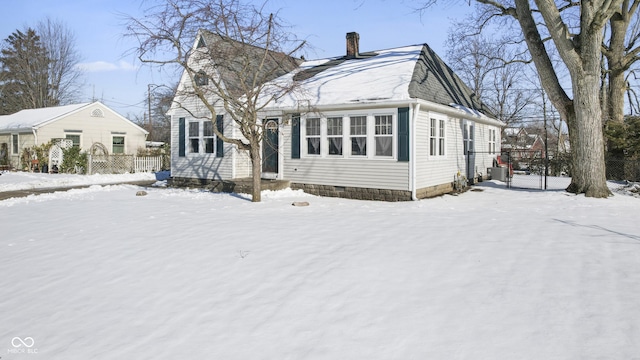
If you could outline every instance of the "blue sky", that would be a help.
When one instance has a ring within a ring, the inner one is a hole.
[[[168,78],[146,67],[141,68],[132,55],[124,55],[134,44],[123,38],[122,13],[140,17],[142,7],[139,0],[32,0],[10,1],[4,0],[3,10],[0,14],[0,38],[4,39],[17,29],[33,26],[39,21],[47,17],[62,20],[76,36],[76,45],[86,69],[84,95],[81,101],[89,101],[95,97],[128,118],[144,114],[147,84],[171,84],[177,82],[176,78]],[[355,31],[360,34],[360,51],[369,51],[427,42],[443,58],[446,54],[445,41],[452,20],[460,20],[473,9],[464,1],[446,0],[421,16],[413,10],[412,6],[420,1],[384,0],[271,0],[269,7],[280,10],[280,17],[292,26],[292,31],[309,42],[313,48],[304,55],[309,59],[342,55],[345,50],[345,33]]]

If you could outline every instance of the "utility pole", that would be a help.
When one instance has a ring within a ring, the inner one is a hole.
[[[152,139],[152,134],[153,128],[151,112],[151,84],[148,84],[148,117],[149,131],[149,135],[148,140],[151,141]]]

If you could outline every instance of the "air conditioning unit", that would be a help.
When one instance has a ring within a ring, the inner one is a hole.
[[[507,178],[507,173],[508,169],[505,167],[493,167],[487,169],[491,176],[491,180],[496,180],[504,182],[506,182]]]

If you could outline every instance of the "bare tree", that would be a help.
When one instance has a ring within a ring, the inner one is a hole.
[[[507,54],[504,39],[490,39],[477,32],[475,28],[468,26],[470,18],[466,21],[454,23],[448,37],[450,46],[447,55],[453,69],[458,73],[465,83],[470,84],[474,92],[491,110],[494,115],[509,126],[522,120],[528,108],[533,104],[532,97],[532,91],[528,90],[531,84],[523,80],[528,78],[527,73],[527,61],[520,58],[521,54]]]
[[[263,125],[259,115],[260,111],[288,92],[266,93],[264,83],[290,71],[297,66],[297,62],[292,56],[305,44],[288,33],[275,14],[265,13],[263,8],[244,3],[239,0],[165,0],[161,5],[153,6],[147,10],[142,18],[127,17],[128,36],[136,38],[140,45],[134,50],[140,61],[153,66],[166,67],[177,66],[183,73],[183,80],[177,90],[173,105],[189,112],[191,116],[213,122],[213,131],[219,139],[236,146],[239,150],[248,152],[252,163],[252,201],[261,201],[261,145],[263,138]],[[217,123],[217,115],[221,112],[231,117],[241,136],[232,137],[223,133]]]
[[[152,140],[169,143],[170,139],[171,125],[171,118],[167,114],[170,109],[171,108],[176,91],[177,85],[171,87],[165,86],[157,86],[153,89],[150,84],[149,89],[149,95],[147,101],[150,101],[149,107],[151,114],[150,116],[153,129],[149,132],[152,134]]]
[[[48,68],[49,96],[53,100],[58,104],[67,104],[75,102],[80,97],[83,83],[82,78],[83,74],[78,65],[81,60],[81,56],[76,47],[75,36],[73,32],[67,28],[63,22],[47,18],[37,23],[36,30],[46,51],[47,56],[50,60]]]

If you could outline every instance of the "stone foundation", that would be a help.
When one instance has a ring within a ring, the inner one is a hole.
[[[300,189],[307,193],[320,196],[344,198],[349,199],[387,201],[393,202],[400,201],[411,201],[411,191],[392,190],[352,187],[344,187],[325,185],[306,184],[296,183],[291,183],[291,189]]]
[[[262,179],[262,190],[281,190],[289,187],[295,190],[302,190],[306,193],[319,196],[343,198],[350,199],[384,201],[394,202],[401,201],[412,201],[411,191],[366,188],[294,183],[284,180],[268,180]],[[168,185],[172,187],[193,188],[205,189],[213,192],[240,193],[250,194],[252,190],[252,179],[248,178],[228,180],[197,179],[173,177],[168,181]],[[454,192],[453,183],[449,183],[418,189],[415,196],[419,199],[423,199],[435,197]]]
[[[416,198],[421,199],[430,198],[447,194],[452,193],[454,190],[453,183],[449,183],[418,189],[416,192]]]
[[[172,187],[191,188],[195,188],[204,189],[213,192],[238,193],[250,194],[253,188],[252,179],[248,178],[225,180],[201,179],[173,177],[168,180],[168,186]],[[269,180],[261,179],[261,190],[280,190],[290,187],[290,182],[285,180]]]

